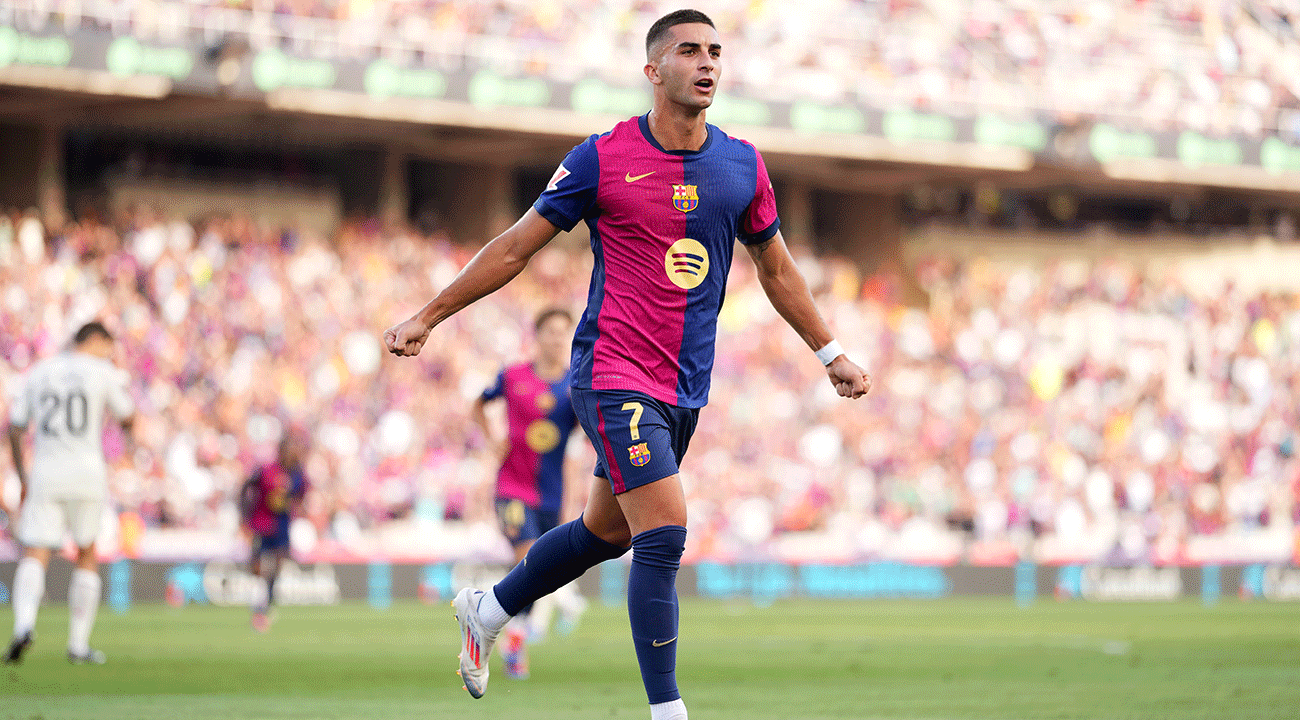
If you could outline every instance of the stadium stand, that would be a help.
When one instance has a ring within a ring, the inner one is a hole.
[[[852,263],[832,257],[801,257],[825,311],[878,377],[868,413],[831,413],[835,398],[793,333],[784,332],[743,259],[737,262],[720,325],[719,357],[710,408],[702,415],[699,447],[710,449],[687,464],[693,557],[1006,562],[1022,554],[1044,560],[1172,563],[1240,554],[1290,557],[1293,524],[1300,521],[1300,465],[1294,457],[1300,386],[1300,295],[1277,278],[1259,279],[1257,255],[1199,262],[1183,242],[1168,257],[1003,250],[960,254],[961,242],[917,243],[911,280],[924,289],[924,304],[900,303],[900,277],[884,272],[864,280]],[[345,223],[332,238],[225,215],[190,224],[138,207],[102,222],[88,216],[46,235],[39,217],[11,212],[0,218],[1,383],[51,351],[86,317],[115,317],[142,411],[135,457],[125,459],[114,437],[115,491],[123,512],[149,528],[189,529],[207,537],[234,536],[234,496],[253,457],[271,450],[281,418],[310,419],[317,441],[308,465],[316,490],[307,502],[308,546],[373,551],[380,536],[412,553],[448,537],[485,518],[492,464],[466,414],[471,399],[503,362],[520,354],[531,308],[557,303],[578,307],[591,260],[584,246],[563,239],[544,252],[520,279],[441,329],[435,352],[421,363],[383,363],[377,328],[452,278],[472,249],[371,221]],[[576,442],[571,471],[587,473],[594,455]],[[1290,259],[1294,246],[1270,242],[1260,247]]]
[[[1072,3],[975,0],[817,0],[792,9],[782,3],[727,0],[710,6],[722,30],[735,40],[727,55],[735,70],[723,79],[725,91],[751,97],[779,96],[934,111],[961,116],[987,109],[1069,123],[1080,117],[1104,118],[1153,131],[1194,130],[1215,136],[1277,134],[1288,140],[1300,138],[1300,54],[1293,4],[1284,0],[1233,0],[1212,5],[1180,0]],[[277,48],[316,58],[389,59],[418,66],[451,69],[473,59],[503,71],[526,72],[564,81],[595,77],[626,87],[636,84],[642,59],[639,31],[676,3],[619,1],[461,3],[444,0],[253,0],[119,3],[87,0],[9,1],[0,4],[0,19],[22,27],[94,28],[159,41],[197,40],[218,53],[225,47]]]
[[[719,717],[1291,717],[1295,691],[1298,631],[1283,602],[1300,600],[1300,43],[1297,0],[714,0],[704,4],[727,48],[709,123],[761,150],[788,246],[839,344],[873,376],[873,391],[852,404],[838,397],[814,355],[773,309],[746,254],[737,247],[721,312],[711,394],[680,469],[689,529],[675,586],[683,604],[681,633],[635,629],[636,644],[691,660],[688,700]],[[478,251],[527,211],[574,145],[653,106],[643,72],[645,30],[677,0],[0,0],[0,415],[9,416],[25,373],[91,319],[109,326],[139,414],[128,437],[115,424],[103,433],[112,500],[100,509],[100,584],[66,561],[53,561],[42,589],[18,539],[44,504],[26,503],[8,451],[0,454],[0,605],[14,605],[16,661],[36,631],[36,655],[0,677],[0,695],[15,716],[164,717],[180,702],[193,717],[464,715],[449,661],[458,648],[447,602],[465,588],[492,588],[515,562],[493,503],[500,451],[470,415],[503,366],[526,358],[539,308],[583,309],[594,259],[584,225],[557,236],[511,283],[440,324],[416,359],[385,353],[383,332],[446,287]],[[675,564],[676,546],[592,566],[576,585],[591,603],[578,633],[539,649],[531,688],[501,686],[482,716],[604,718],[642,693],[626,650],[628,599],[652,598],[632,560]],[[248,571],[266,525],[241,528],[240,487],[273,456],[285,430],[310,434],[303,506],[287,501],[290,556],[273,588],[283,615],[269,638],[238,632],[252,606],[254,630],[268,630],[270,586]],[[83,628],[93,591],[102,587],[101,642],[113,672],[63,668],[57,622]],[[616,169],[602,180],[653,196],[676,221],[681,181],[713,203],[714,178]],[[583,508],[596,455],[580,432],[565,447],[566,521]],[[51,433],[61,395],[31,392],[42,419],[18,443]],[[23,623],[43,603],[39,628]]]

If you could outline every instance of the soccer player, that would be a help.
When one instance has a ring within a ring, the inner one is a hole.
[[[563,498],[563,466],[566,444],[577,421],[569,395],[569,358],[572,318],[567,310],[552,308],[540,312],[535,321],[536,356],[530,361],[514,365],[499,373],[495,383],[476,400],[471,415],[492,443],[504,447],[503,459],[496,483],[495,508],[502,531],[515,550],[515,564],[521,562],[536,539],[558,525]],[[532,607],[523,609],[507,627],[503,657],[507,674],[520,680],[528,676],[526,645],[528,632],[524,622]],[[508,436],[504,441],[496,441],[484,410],[487,403],[504,398],[507,412]],[[580,598],[569,597],[566,603],[580,602]],[[549,609],[538,608],[543,617]]]
[[[245,526],[251,537],[250,571],[265,581],[266,595],[252,606],[251,624],[258,632],[268,632],[270,625],[269,607],[274,600],[274,588],[282,565],[290,550],[290,524],[309,486],[302,467],[307,448],[306,432],[296,428],[287,428],[279,443],[276,460],[256,469],[242,487],[240,504]]]
[[[8,434],[22,499],[15,536],[24,547],[24,556],[16,569],[13,592],[14,636],[5,656],[6,664],[18,663],[32,643],[35,620],[44,591],[45,575],[52,549],[61,547],[68,533],[77,547],[77,560],[68,591],[69,621],[68,660],[75,664],[104,664],[105,655],[88,647],[102,591],[95,549],[107,497],[107,465],[102,448],[102,430],[106,409],[120,422],[129,439],[135,408],[128,390],[129,376],[111,362],[116,342],[102,322],[91,322],[78,329],[70,350],[37,363],[30,371],[10,411]],[[34,424],[34,441],[30,476],[24,464],[22,436]]]
[[[437,324],[515,277],[535,253],[561,231],[586,221],[595,258],[589,298],[574,337],[571,393],[579,421],[597,449],[596,480],[582,517],[542,535],[519,565],[489,592],[466,588],[453,601],[463,637],[460,670],[466,689],[476,699],[486,692],[489,654],[509,617],[599,563],[634,549],[629,579],[628,608],[634,646],[654,720],[682,720],[688,717],[675,677],[678,618],[675,578],[686,539],[686,502],[678,468],[708,394],[719,311],[737,237],[755,263],[760,283],[771,302],[825,366],[830,381],[842,397],[858,398],[869,392],[871,377],[846,357],[821,316],[780,234],[773,189],[757,149],[705,122],[721,71],[722,44],[711,20],[699,11],[681,9],[656,20],[647,34],[645,75],[653,87],[653,109],[577,146],[568,154],[535,204],[516,224],[486,245],[448,286],[417,313],[384,333],[389,351],[404,357],[418,354]]]

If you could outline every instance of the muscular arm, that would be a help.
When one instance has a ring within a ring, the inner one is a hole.
[[[484,438],[490,449],[504,456],[505,448],[505,440],[495,437],[485,411],[487,400],[480,396],[476,398],[471,409],[471,418],[480,429]]]
[[[291,517],[299,517],[302,513],[305,502],[306,495],[310,489],[310,484],[304,476],[302,482],[290,496],[289,512]]]
[[[777,311],[813,351],[819,350],[833,339],[833,335],[818,311],[805,281],[790,255],[779,230],[771,239],[745,247],[757,266],[760,285]],[[856,399],[866,394],[870,389],[872,382],[870,375],[848,359],[844,354],[840,354],[826,367],[829,379],[841,396]]]
[[[136,416],[134,413],[120,420],[119,424],[122,431],[124,447],[124,451],[128,457],[134,456],[136,448],[134,431]]]
[[[260,478],[260,472],[254,472],[244,483],[241,487],[239,497],[239,506],[241,521],[241,525],[247,525],[251,519],[256,505],[259,501],[257,485]]]
[[[15,471],[19,480],[22,496],[26,494],[28,480],[23,455],[22,438],[25,428],[9,424],[7,433]]]
[[[384,335],[389,351],[400,356],[418,355],[431,329],[468,305],[500,288],[520,273],[534,254],[553,238],[560,230],[531,208],[510,228],[483,247],[448,286],[410,319],[391,328]]]
[[[491,434],[485,410],[486,402],[481,396],[475,399],[471,411],[471,418],[481,430],[485,438],[491,440]]]
[[[831,332],[819,313],[804,279],[791,256],[779,230],[773,237],[763,242],[745,246],[757,266],[759,281],[765,293],[782,318],[798,333],[811,350],[817,351],[833,339]]]

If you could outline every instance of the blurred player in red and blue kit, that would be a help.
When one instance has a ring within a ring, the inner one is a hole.
[[[687,709],[677,686],[678,607],[675,579],[685,545],[687,514],[679,467],[708,396],[719,314],[737,238],[754,261],[760,283],[770,301],[825,366],[828,378],[841,397],[858,398],[869,392],[871,377],[845,355],[818,312],[806,284],[781,237],[773,189],[757,149],[704,121],[721,73],[722,43],[711,19],[696,10],[678,10],[656,21],[647,34],[645,75],[654,88],[651,112],[620,123],[607,133],[591,137],[568,153],[537,202],[515,225],[486,245],[442,292],[415,315],[384,333],[389,352],[404,356],[417,355],[435,326],[476,300],[505,285],[555,235],[585,220],[595,258],[588,300],[573,341],[571,394],[579,422],[597,450],[596,477],[583,516],[540,537],[522,562],[488,592],[466,587],[454,600],[462,641],[460,672],[467,690],[476,698],[485,694],[491,649],[511,616],[600,563],[634,550],[628,582],[628,611],[634,645],[653,720],[687,720]]]
[[[515,563],[521,563],[535,540],[558,525],[563,504],[565,451],[576,420],[570,396],[569,360],[573,315],[561,308],[549,308],[539,313],[535,321],[535,352],[532,360],[505,368],[493,384],[475,402],[471,415],[503,458],[496,484],[495,509],[502,532],[515,550]],[[554,596],[561,606],[566,626],[571,628],[586,605],[571,584],[515,615],[516,622],[507,625],[503,656],[508,676],[522,679],[529,675],[525,645],[529,634],[543,634],[553,608],[545,601]],[[508,437],[498,441],[485,411],[486,404],[504,399]]]
[[[290,525],[309,487],[303,468],[303,461],[308,449],[307,432],[298,428],[287,428],[279,444],[276,459],[257,468],[241,488],[241,507],[245,529],[249,533],[251,546],[250,571],[265,581],[266,596],[252,607],[252,626],[260,632],[266,632],[270,625],[269,608],[274,599],[274,590],[282,564],[290,554]]]

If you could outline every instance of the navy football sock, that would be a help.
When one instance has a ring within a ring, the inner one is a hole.
[[[275,603],[275,588],[279,574],[279,568],[274,566],[266,578],[266,587],[267,593],[265,603],[258,607],[258,612],[269,612],[270,607]]]
[[[622,556],[628,549],[606,542],[590,531],[580,518],[548,531],[531,546],[524,560],[493,588],[497,600],[503,609],[512,616],[517,615],[536,600],[551,593],[581,576],[585,571],[601,562]]]
[[[633,640],[644,684],[650,704],[669,702],[680,698],[675,675],[678,622],[678,600],[675,588],[675,580],[688,531],[682,526],[668,525],[641,533],[633,538],[634,553],[628,584],[628,608]]]

